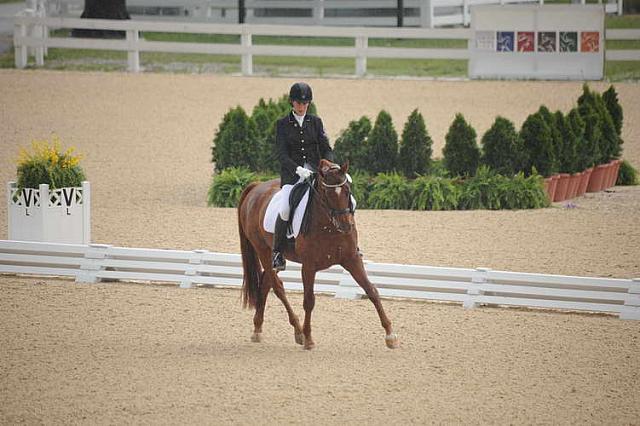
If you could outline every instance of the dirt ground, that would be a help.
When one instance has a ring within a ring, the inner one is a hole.
[[[245,424],[444,423],[543,423],[634,424],[640,417],[640,324],[602,315],[492,308],[467,311],[456,305],[396,300],[383,301],[401,339],[400,350],[387,351],[375,312],[368,301],[343,301],[319,295],[313,321],[317,349],[303,352],[295,343],[282,306],[272,297],[265,321],[265,343],[251,344],[252,313],[241,309],[238,290],[216,289],[182,290],[174,286],[115,283],[80,285],[64,280],[2,276],[0,282],[0,424],[136,423],[149,424],[200,423]],[[228,109],[238,104],[250,111],[260,98],[277,98],[287,91],[292,79],[205,75],[177,75],[0,70],[0,182],[14,180],[18,148],[54,133],[84,154],[83,164],[92,185],[92,241],[123,246],[239,252],[235,210],[206,207],[206,193],[211,180],[210,145],[217,126]],[[409,212],[360,210],[356,216],[363,251],[371,261],[591,276],[640,277],[640,187],[617,187],[545,209],[528,211]],[[398,134],[414,107],[423,113],[438,156],[455,113],[461,111],[481,136],[498,114],[510,119],[518,126],[542,104],[568,112],[581,92],[580,82],[502,82],[391,80],[308,79],[332,141],[349,121],[367,114],[372,120],[383,107],[392,115]],[[640,84],[618,83],[616,87],[625,112],[624,157],[640,167]],[[303,314],[300,294],[289,296],[298,314]],[[1,204],[0,223],[7,224],[6,206]],[[5,224],[0,229],[0,239],[8,238]],[[605,84],[593,83],[594,90],[607,89]]]

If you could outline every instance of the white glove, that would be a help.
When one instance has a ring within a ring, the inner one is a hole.
[[[312,174],[312,171],[303,167],[299,166],[297,166],[296,170],[296,174],[302,178],[304,180],[308,179]]]

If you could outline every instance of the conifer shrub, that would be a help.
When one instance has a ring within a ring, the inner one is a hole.
[[[388,173],[394,171],[397,163],[398,147],[398,136],[393,125],[391,116],[386,111],[382,110],[378,115],[368,140],[368,160],[366,166],[366,170],[373,174],[384,173]]]
[[[532,173],[534,168],[544,176],[549,176],[556,172],[555,167],[555,157],[552,132],[540,113],[535,113],[528,116],[522,126],[520,133],[523,143],[526,156],[524,171],[528,175]]]
[[[63,151],[58,137],[54,136],[51,140],[33,141],[30,149],[21,149],[17,166],[17,188],[39,188],[39,184],[48,184],[50,190],[68,187],[79,187],[86,178],[83,168],[79,164],[81,157],[74,153],[73,146]]]
[[[637,185],[639,184],[637,171],[627,160],[623,160],[620,166],[618,177],[615,185]]]
[[[517,131],[512,122],[505,118],[498,116],[489,130],[484,135],[481,141],[483,149],[483,153],[481,159],[481,163],[489,167],[498,173],[507,176],[513,176],[522,167],[523,161],[523,144]]]
[[[448,131],[445,138],[445,145],[443,149],[443,157],[444,165],[452,176],[473,176],[478,168],[480,156],[480,151],[476,141],[476,132],[466,121],[462,113],[457,113],[455,118]]]
[[[213,140],[212,153],[212,162],[215,162],[215,171],[221,171],[229,167],[243,167],[253,170],[257,170],[257,157],[255,153],[258,143],[258,133],[254,122],[247,115],[242,107],[238,106],[226,113]]]
[[[436,158],[431,161],[427,173],[428,175],[442,177],[450,177],[449,171],[447,169],[444,164],[444,160],[440,158]]]
[[[583,93],[578,99],[578,108],[587,126],[589,125],[587,116],[597,121],[591,125],[595,128],[589,134],[594,140],[589,141],[589,145],[595,145],[592,151],[594,154],[593,164],[600,164],[606,163],[612,159],[620,156],[621,152],[620,141],[612,118],[601,95],[590,90],[586,82],[583,86]]]
[[[432,150],[432,141],[427,131],[422,114],[416,108],[409,116],[402,133],[399,151],[398,162],[398,168],[406,177],[413,178],[420,175],[424,175],[427,171],[431,160]]]
[[[276,127],[276,121],[287,113],[285,106],[282,105],[282,99],[278,101],[269,100],[265,101],[261,98],[252,111],[251,120],[255,123],[256,129],[257,145],[254,154],[256,157],[256,171],[276,171],[280,168],[276,153],[275,141]]]
[[[578,153],[578,156],[580,164],[589,167],[597,165],[601,157],[600,150],[601,128],[599,117],[594,108],[589,105],[584,105],[579,108],[580,116],[584,124],[584,129],[582,143]]]
[[[351,187],[351,192],[356,200],[357,205],[357,209],[361,209],[368,208],[368,197],[372,187],[373,183],[373,178],[366,171],[357,170],[350,174],[352,178]]]
[[[411,182],[411,200],[411,209],[416,210],[454,210],[457,208],[461,191],[459,186],[452,179],[435,176],[420,176]]]
[[[583,170],[585,168],[580,168],[577,157],[577,152],[579,140],[573,130],[569,117],[564,115],[561,111],[556,111],[554,115],[556,125],[561,138],[561,144],[556,148],[556,153],[558,171],[562,173],[570,173],[572,174]],[[577,114],[577,110],[573,113]]]
[[[576,171],[581,171],[591,167],[591,165],[586,154],[587,148],[587,144],[585,136],[585,124],[577,108],[573,108],[566,116],[566,122],[575,138],[575,153],[574,164]]]
[[[623,111],[622,107],[619,102],[617,92],[612,84],[602,95],[605,105],[611,116],[617,135],[621,136],[622,129],[623,125]]]
[[[349,161],[351,168],[356,170],[363,171],[367,170],[368,155],[367,148],[368,138],[372,128],[370,120],[366,116],[362,116],[359,120],[350,121],[346,129],[344,129],[336,140],[334,146],[334,154],[337,160],[341,163]]]
[[[411,205],[411,187],[404,176],[394,172],[392,173],[379,173],[374,179],[367,200],[368,207],[372,209],[409,209]]]
[[[558,172],[559,168],[559,156],[563,148],[564,142],[556,121],[556,116],[544,105],[539,107],[538,113],[546,123],[551,133],[552,141],[552,148],[554,153],[553,157],[552,174]]]

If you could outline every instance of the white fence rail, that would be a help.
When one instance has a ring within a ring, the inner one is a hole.
[[[383,297],[422,299],[461,303],[466,309],[484,305],[498,305],[609,313],[616,314],[622,319],[640,320],[640,279],[612,279],[508,272],[485,269],[441,268],[427,266],[367,263],[366,268],[370,279],[376,286]],[[216,253],[201,250],[189,251],[125,248],[99,244],[77,245],[0,240],[0,273],[72,277],[78,282],[89,283],[112,280],[133,281],[152,281],[176,283],[185,289],[197,285],[241,287],[243,274],[240,255]],[[333,294],[340,298],[364,297],[364,292],[342,268],[336,266],[317,274],[315,291]],[[288,270],[280,273],[287,289],[302,291],[300,264],[290,263]]]
[[[369,47],[369,38],[416,39],[460,39],[469,41],[473,34],[471,29],[460,28],[452,29],[385,28],[297,26],[249,25],[233,25],[183,22],[120,20],[91,20],[75,18],[50,18],[34,16],[34,11],[26,11],[14,18],[15,26],[14,39],[16,68],[23,68],[27,65],[29,52],[33,50],[36,66],[43,66],[47,48],[89,49],[126,51],[128,55],[128,70],[134,72],[140,72],[140,52],[162,52],[241,55],[241,71],[245,75],[253,75],[253,59],[254,55],[273,56],[333,57],[355,58],[355,74],[360,77],[367,73],[367,58],[412,59],[469,59],[469,49],[376,47]],[[354,47],[274,45],[253,45],[253,36],[341,37],[354,39]],[[143,40],[140,32],[158,32],[212,34],[231,34],[240,36],[240,44],[172,42],[158,42]],[[88,39],[49,36],[49,28],[66,28],[118,30],[126,32],[126,40]],[[640,60],[640,50],[611,50],[604,53],[607,60]],[[607,30],[605,38],[617,40],[640,40],[640,30]]]

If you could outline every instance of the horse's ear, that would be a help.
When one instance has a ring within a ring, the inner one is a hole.
[[[349,166],[349,160],[347,159],[343,165],[342,163],[341,169],[340,167],[342,173],[345,174],[348,172]]]

